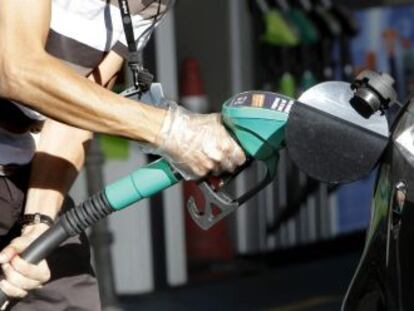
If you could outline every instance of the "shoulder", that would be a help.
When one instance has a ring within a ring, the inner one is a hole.
[[[119,0],[52,0],[52,6],[54,5],[59,7],[66,11],[71,11],[71,12],[87,14],[88,12],[92,14],[92,17],[94,11],[99,10],[103,10],[109,5],[114,8],[119,8]],[[130,10],[132,15],[138,15],[145,19],[151,19],[159,13],[164,14],[169,8],[173,6],[175,0],[127,0],[129,5]]]
[[[139,15],[145,19],[152,19],[157,15],[166,13],[170,7],[172,7],[175,1],[176,0],[129,0],[129,3],[132,14]],[[119,0],[114,0],[117,1]]]

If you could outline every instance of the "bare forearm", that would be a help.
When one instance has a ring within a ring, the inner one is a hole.
[[[71,127],[49,119],[45,124],[39,144],[37,152],[32,162],[32,168],[29,191],[27,197],[25,213],[34,213],[39,212],[55,218],[60,210],[64,197],[76,178],[85,160],[85,153],[88,144],[93,135],[90,132]]]
[[[80,77],[68,67],[50,55],[45,53],[39,55],[34,59],[21,60],[16,65],[8,82],[9,97],[25,104],[55,119],[71,125],[96,132],[106,133],[125,137],[140,141],[153,142],[161,126],[165,112],[159,109],[124,98],[109,91],[85,78]]]
[[[32,163],[32,169],[25,211],[27,213],[34,213],[39,212],[55,218],[60,210],[66,193],[68,192],[85,162],[85,158],[89,143],[93,136],[91,132],[72,127],[53,120],[47,120],[43,130],[36,155]],[[117,56],[111,53],[105,59],[94,71],[88,78],[89,80],[104,86],[108,89],[112,89],[122,64],[122,60],[118,59]]]

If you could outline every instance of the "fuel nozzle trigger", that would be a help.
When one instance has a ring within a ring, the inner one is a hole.
[[[202,191],[204,199],[204,209],[200,209],[197,205],[196,201],[194,197],[190,197],[187,202],[187,207],[188,211],[192,218],[202,229],[207,230],[225,217],[233,212],[240,206],[238,202],[234,200],[226,193],[220,190],[216,191],[206,180],[198,184],[199,189]]]
[[[198,226],[205,230],[209,229],[221,220],[235,211],[242,205],[249,200],[264,188],[272,182],[275,172],[273,169],[276,165],[267,166],[265,177],[252,189],[237,198],[233,197],[228,193],[226,192],[225,188],[236,179],[245,168],[251,164],[252,160],[231,175],[222,175],[221,177],[204,180],[198,183],[198,187],[201,191],[204,199],[204,208],[200,208],[195,200],[194,196],[190,197],[187,202],[187,209],[192,218]]]

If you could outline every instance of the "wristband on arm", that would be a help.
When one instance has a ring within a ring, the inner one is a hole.
[[[25,214],[20,217],[18,221],[18,225],[19,224],[23,227],[29,225],[33,225],[42,223],[48,225],[49,227],[53,226],[54,222],[54,221],[51,217],[44,214],[39,213],[36,213],[32,214]]]

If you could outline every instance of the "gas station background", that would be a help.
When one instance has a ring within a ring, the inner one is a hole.
[[[277,231],[268,230],[277,220],[281,208],[286,206],[291,185],[285,179],[290,168],[287,158],[282,155],[281,165],[286,167],[274,183],[255,199],[210,232],[202,232],[192,224],[185,209],[184,185],[179,185],[157,197],[110,217],[107,225],[114,237],[110,247],[115,290],[119,300],[131,310],[242,310],[245,304],[245,310],[300,310],[281,308],[301,302],[320,301],[307,310],[337,310],[355,268],[364,243],[365,231],[370,219],[370,203],[376,173],[359,182],[343,186],[330,194],[323,184],[317,193],[310,194],[296,215],[283,223]],[[144,59],[162,83],[167,96],[180,102],[185,92],[183,64],[189,58],[197,61],[202,88],[201,102],[207,100],[209,111],[218,111],[224,100],[243,90],[269,88],[277,93],[278,81],[281,77],[277,71],[271,84],[262,82],[260,71],[259,35],[255,26],[257,16],[251,14],[250,0],[179,0],[173,13],[168,16],[145,51]],[[353,12],[359,31],[352,39],[351,47],[354,72],[368,68],[392,74],[396,79],[401,101],[414,91],[414,4],[391,6],[373,1],[366,5],[363,1],[351,2],[349,7]],[[119,138],[100,136],[89,159],[91,163],[103,153],[105,161],[103,172],[105,185],[149,161],[136,144]],[[86,175],[84,171],[71,192],[78,203],[88,196]],[[260,179],[262,172],[254,168],[236,185],[237,191],[243,191],[247,185]],[[334,42],[331,58],[336,61],[336,77],[339,78],[338,55],[338,42]],[[120,90],[131,80],[126,69],[124,78],[116,87]],[[347,6],[348,1],[342,1],[342,5]],[[198,298],[187,298],[190,294]]]

